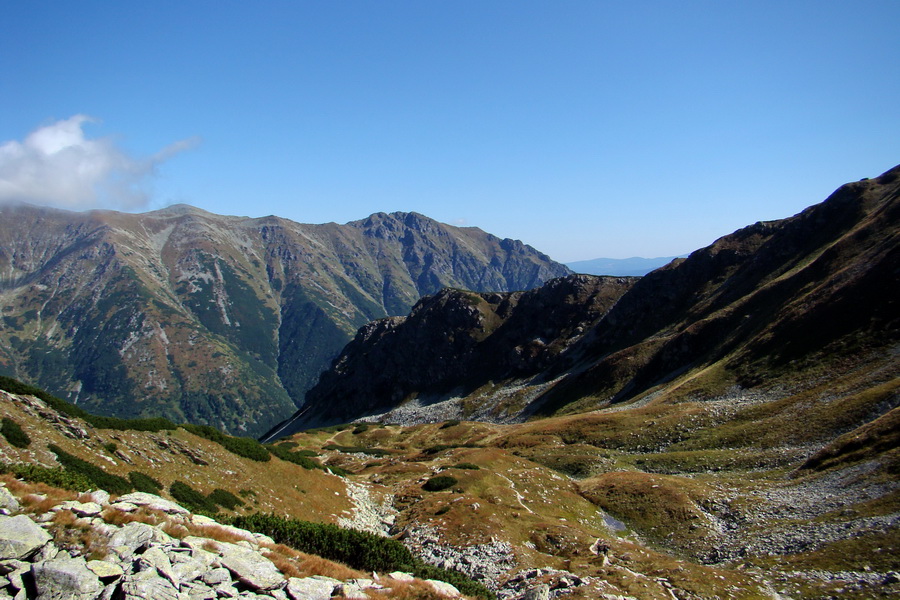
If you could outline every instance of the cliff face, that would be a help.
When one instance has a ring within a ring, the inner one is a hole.
[[[803,378],[890,346],[898,337],[900,250],[898,242],[900,166],[878,178],[845,185],[824,202],[788,219],[751,225],[639,279],[574,276],[556,280],[525,294],[472,294],[450,290],[420,301],[407,318],[382,321],[364,327],[308,396],[309,404],[284,431],[378,414],[413,399],[428,404],[454,395],[462,399],[464,416],[494,410],[519,387],[531,388],[535,393],[512,408],[518,415],[578,411],[634,399],[653,389],[662,390],[702,373],[692,385],[702,393],[714,395],[734,386],[803,385]]]
[[[419,301],[408,316],[378,320],[363,327],[307,396],[307,407],[299,409],[305,416],[279,435],[286,435],[301,425],[342,422],[354,417],[388,410],[413,395],[434,397],[450,393],[465,395],[492,381],[536,375],[554,363],[562,352],[583,336],[635,282],[637,278],[612,278],[583,275],[574,275],[553,280],[535,291],[506,293],[479,293],[449,288]]]
[[[25,206],[0,208],[0,371],[41,385],[57,395],[101,413],[128,417],[160,415],[183,421],[211,424],[233,432],[258,434],[294,410],[323,369],[360,326],[379,317],[406,313],[418,298],[447,286],[486,290],[530,289],[569,270],[520,242],[499,239],[474,228],[453,228],[414,213],[379,214],[348,224],[305,225],[274,217],[256,219],[220,216],[182,205],[141,215],[106,212],[75,213]]]

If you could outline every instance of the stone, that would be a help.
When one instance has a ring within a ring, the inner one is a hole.
[[[231,574],[229,570],[223,567],[217,567],[219,568],[214,568],[202,574],[199,579],[209,585],[214,586],[231,581]]]
[[[303,578],[299,578],[293,577],[288,579],[286,588],[285,589],[289,597],[295,600],[329,600],[332,596],[336,584],[311,577]]]
[[[109,546],[121,556],[129,556],[133,554],[143,547],[148,546],[151,542],[162,543],[172,543],[173,539],[158,528],[153,527],[144,523],[136,522],[127,523],[127,524],[118,530],[110,537]]]
[[[370,597],[365,592],[356,585],[351,583],[340,583],[335,587],[334,592],[336,596],[353,600],[366,600]]]
[[[245,548],[235,544],[220,542],[221,549],[220,558],[221,564],[235,575],[238,580],[254,589],[261,590],[270,590],[283,584],[285,578],[272,562],[264,557],[257,551]]]
[[[133,492],[119,497],[118,502],[125,502],[155,510],[159,510],[168,514],[180,514],[185,515],[190,514],[188,510],[171,501],[155,495],[144,492]]]
[[[180,592],[188,595],[191,600],[215,600],[218,596],[217,592],[211,586],[196,582],[190,582],[182,585],[179,589]]]
[[[216,555],[203,550],[193,550],[190,554],[186,554],[179,552],[169,551],[168,555],[172,564],[171,571],[175,578],[182,582],[187,582],[194,581],[210,571],[211,566],[215,563],[217,559]],[[225,569],[226,575],[230,580],[227,569]]]
[[[413,575],[408,573],[396,571],[388,574],[390,578],[398,581],[402,581],[406,582],[413,581],[414,579]]]
[[[12,513],[17,512],[21,509],[19,502],[5,486],[0,485],[0,507]]]
[[[76,501],[66,501],[56,507],[57,510],[69,510],[79,517],[93,517],[100,514],[103,511],[101,505],[95,502],[89,502],[83,503]]]
[[[120,578],[124,573],[122,566],[113,562],[97,560],[91,560],[86,563],[87,568],[95,574],[103,583],[109,583],[114,580]]]
[[[122,512],[129,513],[137,511],[138,507],[137,505],[129,502],[116,502],[109,505],[113,508]]]
[[[13,559],[26,560],[35,554],[52,539],[51,535],[25,515],[10,516],[0,516],[0,560]]]
[[[456,598],[462,595],[456,587],[446,582],[432,579],[429,579],[424,581],[438,594],[447,597]]]
[[[123,579],[121,589],[122,593],[121,600],[182,600],[177,590],[171,582],[157,574],[156,570],[149,570],[127,575]]]
[[[84,557],[76,558],[59,558],[34,564],[32,568],[32,574],[37,592],[37,600],[94,600],[102,591],[104,587],[95,573],[88,569]]]
[[[101,505],[108,505],[110,500],[110,495],[107,491],[100,489],[91,491],[88,495],[91,499],[91,501]]]
[[[526,591],[522,596],[522,600],[549,600],[550,596],[550,589],[548,585],[544,584],[540,584]]]

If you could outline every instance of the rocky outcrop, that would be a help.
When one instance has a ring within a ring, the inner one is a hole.
[[[420,297],[449,286],[485,291],[530,289],[571,271],[521,242],[496,238],[476,228],[456,228],[414,213],[379,213],[349,224],[304,225],[275,217],[255,219],[221,216],[182,205],[140,215],[101,211],[78,213],[26,206],[4,206],[0,208],[0,290],[3,300],[0,334],[0,372],[35,384],[92,412],[123,417],[166,416],[175,421],[207,424],[234,433],[257,435],[288,416],[302,403],[304,394],[359,327],[375,318],[405,314]]]
[[[128,600],[212,600],[218,598],[245,598],[249,600],[326,600],[334,596],[363,599],[382,595],[386,587],[374,579],[339,580],[324,576],[292,577],[284,575],[266,555],[275,544],[269,537],[233,527],[220,525],[211,519],[190,513],[175,503],[150,494],[134,493],[109,504],[109,495],[99,490],[93,494],[99,502],[68,502],[58,504],[42,515],[0,516],[0,599],[32,600],[109,600],[113,598]],[[56,515],[63,511],[79,517],[70,527],[93,531],[92,555],[103,555],[99,560],[85,555],[85,551],[66,542],[57,542],[47,530],[53,530]],[[171,530],[206,527],[209,535],[185,535],[179,538],[167,534],[161,525],[132,521],[120,526],[111,524],[136,508],[167,516],[163,522]],[[459,596],[459,592],[448,583],[427,581],[420,584],[429,586],[442,596],[450,598]],[[80,510],[91,504],[101,505],[103,511],[111,511],[105,520],[98,512]],[[415,579],[405,574],[394,574],[385,578],[385,582]],[[216,537],[227,537],[235,541],[224,541]]]
[[[583,336],[635,283],[638,279],[573,275],[553,280],[534,291],[506,293],[479,293],[449,288],[419,301],[407,317],[382,319],[364,326],[307,396],[307,403],[286,426],[275,430],[279,436],[316,425],[346,422],[363,416],[385,412],[414,397],[420,402],[438,399],[448,394],[465,395],[489,383],[536,376],[553,364],[563,352]]]

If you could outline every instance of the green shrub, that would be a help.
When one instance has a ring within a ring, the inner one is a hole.
[[[282,445],[265,445],[269,452],[282,460],[296,464],[306,469],[311,470],[318,469],[325,470],[324,466],[316,460],[310,458],[307,451],[300,451],[294,452],[290,450]]]
[[[109,453],[111,454],[115,454],[118,449],[117,444],[114,442],[109,442],[104,444],[103,445],[104,449]]]
[[[162,490],[163,486],[161,482],[152,477],[137,471],[132,471],[128,473],[128,479],[136,491],[154,494],[158,494]]]
[[[495,596],[485,587],[469,579],[460,572],[429,566],[415,556],[399,541],[352,529],[344,529],[335,525],[306,522],[272,515],[255,514],[235,517],[230,521],[235,526],[270,536],[278,543],[282,543],[302,552],[318,555],[329,560],[342,562],[353,568],[365,571],[389,572],[398,570],[411,572],[417,577],[443,580],[454,585],[464,594],[493,600]]]
[[[3,417],[0,427],[0,431],[10,445],[20,448],[27,448],[31,442],[30,438],[16,421],[8,417]]]
[[[440,427],[439,429],[446,429],[460,424],[460,420],[452,419],[454,420],[449,420],[444,422]]]
[[[227,435],[212,427],[203,425],[183,424],[181,427],[194,434],[219,444],[232,453],[245,458],[260,462],[265,462],[270,460],[271,456],[269,451],[255,439],[247,437],[235,437]]]
[[[79,492],[88,491],[95,487],[91,480],[80,473],[60,468],[50,468],[35,464],[8,464],[0,463],[0,472],[8,473],[22,480],[34,483],[44,483],[50,486]]]
[[[440,475],[427,480],[422,486],[424,490],[433,492],[447,489],[457,484],[458,480],[452,476]]]
[[[366,423],[361,423],[357,425],[356,425],[352,432],[354,434],[360,434],[365,432],[369,429],[369,425]]]
[[[484,446],[474,444],[470,444],[465,444],[451,445],[443,444],[439,444],[425,448],[422,452],[427,455],[433,455],[442,452],[446,450],[460,448],[480,448]]]
[[[180,481],[176,481],[171,484],[169,491],[173,499],[191,512],[212,514],[217,512],[217,507],[215,503],[208,498],[185,483]]]
[[[464,462],[451,466],[454,468],[465,470],[480,470],[479,466],[472,463]]]
[[[239,506],[245,505],[245,502],[230,492],[220,488],[215,488],[207,497],[211,502],[228,510],[234,510]]]
[[[54,444],[49,444],[48,449],[56,455],[57,459],[65,470],[81,474],[95,486],[114,494],[125,494],[134,490],[129,481],[119,476],[107,473],[97,466],[72,455],[66,452]]]

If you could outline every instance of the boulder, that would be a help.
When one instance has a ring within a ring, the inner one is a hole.
[[[188,510],[171,501],[150,493],[142,492],[134,492],[122,496],[118,498],[119,504],[123,502],[145,507],[149,509],[161,511],[170,514],[181,514],[185,515],[190,514]]]
[[[103,586],[96,574],[89,569],[83,556],[76,558],[59,558],[34,564],[31,570],[37,592],[37,600],[94,600],[103,590]]]
[[[7,511],[7,513],[13,513],[18,512],[21,508],[17,499],[7,490],[5,486],[0,485],[0,509]]]
[[[122,593],[121,600],[182,600],[177,590],[171,582],[158,575],[155,570],[148,570],[124,576],[121,588]]]
[[[99,579],[105,583],[108,583],[121,577],[124,573],[122,566],[113,562],[97,560],[91,560],[86,563],[87,568],[95,574]]]
[[[88,502],[84,503],[76,501],[66,501],[57,506],[55,510],[69,510],[79,517],[93,517],[99,515],[102,511],[102,506],[95,502]]]
[[[223,566],[233,573],[238,580],[251,588],[259,590],[271,590],[283,584],[285,579],[284,575],[277,569],[273,563],[257,551],[234,544],[220,542],[220,561]]]
[[[130,522],[111,535],[108,546],[121,556],[129,556],[153,542],[160,543],[172,543],[173,539],[161,530],[147,524],[138,522]]]
[[[46,544],[51,540],[52,536],[25,515],[12,516],[0,516],[0,560],[14,559],[21,560],[26,560],[35,554]]]
[[[526,591],[522,596],[522,600],[549,600],[550,596],[550,589],[548,585],[544,584],[540,584]]]
[[[461,594],[457,588],[449,583],[437,580],[429,579],[424,581],[438,594],[450,598],[456,598],[461,596]]]
[[[329,600],[332,596],[336,585],[328,581],[312,577],[302,578],[293,577],[288,579],[286,589],[288,596],[294,600]]]

